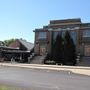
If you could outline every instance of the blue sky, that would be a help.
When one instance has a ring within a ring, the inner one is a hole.
[[[81,18],[82,20],[82,22],[90,22],[90,0],[0,0],[0,39],[1,41],[6,40],[12,38],[22,38],[28,40],[26,41],[34,42],[34,35],[33,30],[36,28],[41,28],[44,26],[42,25],[47,25],[49,22],[49,20],[65,19],[72,18]]]

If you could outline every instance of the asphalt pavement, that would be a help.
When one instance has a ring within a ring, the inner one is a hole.
[[[7,85],[16,87],[20,87],[24,89],[25,90],[90,90],[90,77],[88,76],[83,75],[75,74],[69,71],[61,71],[45,70],[41,70],[35,69],[25,68],[9,67],[0,66],[0,84],[3,85]]]

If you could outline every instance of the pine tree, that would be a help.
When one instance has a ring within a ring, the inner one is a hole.
[[[65,64],[75,65],[76,63],[76,50],[73,40],[70,35],[68,31],[65,32],[64,41],[64,60]]]
[[[54,46],[53,59],[54,59],[56,63],[63,63],[63,51],[62,38],[60,34],[58,34],[56,38],[56,40],[54,44]]]

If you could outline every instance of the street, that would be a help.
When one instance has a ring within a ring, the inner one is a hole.
[[[76,74],[73,73],[68,71],[67,72],[65,71],[58,71],[46,70],[42,70],[30,69],[22,68],[12,67],[0,66],[0,84],[3,85],[7,85],[17,87],[27,88],[24,90],[90,90],[90,77],[88,76]]]

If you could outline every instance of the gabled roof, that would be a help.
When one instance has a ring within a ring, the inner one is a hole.
[[[34,44],[26,41],[26,40],[21,39],[17,39],[20,43],[26,47],[28,51],[32,50],[34,48]]]

